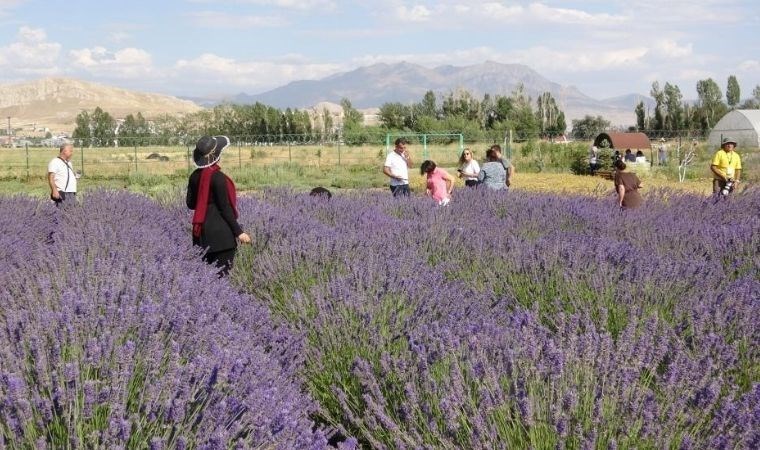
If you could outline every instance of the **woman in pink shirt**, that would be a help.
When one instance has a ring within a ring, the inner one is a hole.
[[[421,174],[426,175],[427,179],[427,186],[426,193],[434,199],[439,205],[443,206],[449,203],[454,183],[454,178],[445,170],[436,166],[436,163],[430,160],[425,160],[421,166]]]

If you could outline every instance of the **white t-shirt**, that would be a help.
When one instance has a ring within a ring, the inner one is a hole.
[[[478,178],[477,174],[480,172],[480,168],[479,164],[476,160],[472,159],[468,163],[464,164],[460,167],[463,173],[474,174],[476,175],[463,175],[463,180],[477,180]]]
[[[389,167],[391,175],[401,178],[401,181],[395,178],[391,178],[390,183],[391,186],[404,185],[409,184],[408,173],[408,168],[406,160],[400,155],[394,151],[391,151],[386,158],[384,166]]]
[[[54,174],[54,183],[59,191],[68,192],[77,192],[77,181],[75,172],[69,163],[65,162],[60,158],[56,157],[51,160],[48,165],[48,172]],[[67,183],[67,177],[68,179],[68,186]]]

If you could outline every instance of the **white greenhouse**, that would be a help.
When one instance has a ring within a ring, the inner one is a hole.
[[[746,148],[756,148],[760,147],[760,110],[754,109],[732,110],[721,118],[710,133],[708,140],[709,145],[713,147],[719,147],[721,142],[722,138],[728,137],[737,141],[739,149]]]

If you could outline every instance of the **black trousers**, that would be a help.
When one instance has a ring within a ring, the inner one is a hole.
[[[475,180],[470,179],[466,180],[465,181],[465,186],[470,187],[476,187],[480,184],[479,180]]]
[[[206,253],[203,257],[204,261],[217,267],[220,269],[216,274],[221,278],[226,277],[232,268],[233,262],[236,252],[236,247],[231,249]]]

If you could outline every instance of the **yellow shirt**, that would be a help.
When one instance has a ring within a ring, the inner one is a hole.
[[[715,166],[720,173],[727,178],[735,178],[735,170],[742,170],[740,155],[736,151],[728,152],[720,148],[714,155],[711,165]],[[714,176],[717,180],[720,177]]]

